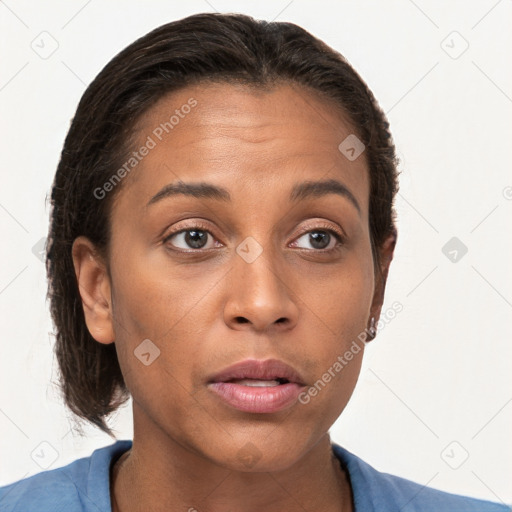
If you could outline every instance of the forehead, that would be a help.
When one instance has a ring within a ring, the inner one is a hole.
[[[363,211],[368,209],[369,177],[364,153],[355,160],[348,159],[338,146],[345,140],[354,136],[354,128],[334,102],[323,98],[313,91],[295,84],[283,83],[270,88],[260,88],[238,84],[208,83],[188,87],[164,96],[143,115],[136,126],[137,140],[133,148],[151,147],[140,160],[123,185],[130,189],[135,188],[138,197],[148,200],[162,187],[176,181],[204,181],[220,183],[242,193],[255,188],[262,194],[269,192],[289,192],[287,185],[305,180],[340,179],[356,195]]]

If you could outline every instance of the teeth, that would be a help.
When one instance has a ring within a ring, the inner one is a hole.
[[[246,386],[255,387],[272,387],[277,386],[281,383],[277,380],[264,380],[244,379],[236,379],[231,382],[242,385]]]

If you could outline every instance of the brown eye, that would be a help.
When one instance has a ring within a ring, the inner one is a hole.
[[[165,239],[166,244],[172,240],[174,240],[171,245],[179,249],[201,249],[210,248],[212,247],[213,239],[212,235],[208,231],[200,229],[193,229],[193,228],[180,231],[171,235]],[[210,242],[210,247],[206,245]],[[208,240],[209,236],[211,240]]]
[[[338,243],[342,242],[341,237],[333,231],[327,230],[314,230],[304,234],[293,243],[295,247],[310,249],[327,250],[334,249]],[[305,245],[298,245],[301,239],[305,241]]]

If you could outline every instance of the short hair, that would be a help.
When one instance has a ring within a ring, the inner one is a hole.
[[[50,309],[55,328],[55,352],[59,368],[59,386],[66,405],[76,416],[93,424],[114,437],[105,419],[130,397],[117,358],[115,344],[101,344],[93,339],[87,328],[72,259],[72,244],[79,235],[87,236],[105,258],[109,255],[110,217],[113,200],[122,188],[118,186],[100,201],[94,192],[110,179],[132,149],[135,124],[147,110],[166,94],[194,85],[208,82],[241,84],[263,88],[285,83],[302,86],[324,97],[349,120],[356,135],[363,143],[370,176],[369,225],[372,253],[376,271],[380,270],[378,249],[389,235],[396,233],[393,201],[398,189],[397,159],[387,119],[368,87],[343,56],[302,28],[292,23],[258,20],[242,14],[201,13],[160,26],[126,47],[107,64],[87,88],[80,101],[66,137],[52,187],[50,221],[46,259]]]

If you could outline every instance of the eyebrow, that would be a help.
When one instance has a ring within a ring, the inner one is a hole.
[[[228,190],[219,186],[204,182],[190,183],[181,181],[169,184],[163,187],[157,194],[153,196],[147,204],[149,206],[163,199],[178,195],[184,195],[199,198],[204,198],[218,200],[226,202],[231,201],[231,196]],[[330,194],[337,194],[349,200],[361,215],[361,209],[359,204],[352,192],[342,183],[333,179],[318,181],[307,181],[293,185],[289,199],[294,202],[314,197],[321,197]]]
[[[330,194],[337,194],[349,200],[357,210],[360,216],[361,212],[361,208],[357,200],[350,190],[342,183],[333,179],[318,181],[306,181],[295,185],[292,189],[290,196],[290,201],[296,201],[312,197],[321,197]]]
[[[231,197],[228,191],[221,187],[204,182],[190,183],[179,181],[178,182],[169,184],[165,186],[155,195],[149,201],[146,206],[149,206],[165,198],[171,197],[180,194],[190,196],[197,198],[206,198],[219,200],[227,202],[231,201]]]

